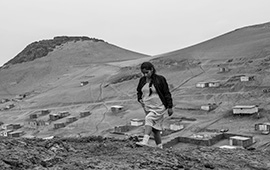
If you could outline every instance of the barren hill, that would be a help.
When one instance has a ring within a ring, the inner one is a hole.
[[[30,61],[13,64],[6,64],[0,71],[0,94],[2,99],[9,100],[0,104],[0,108],[5,108],[9,104],[14,104],[12,108],[0,110],[0,121],[7,123],[19,123],[28,126],[30,114],[40,114],[43,109],[48,109],[52,115],[66,110],[72,116],[77,118],[75,122],[67,123],[61,129],[54,126],[68,121],[65,117],[51,122],[48,116],[39,116],[36,120],[45,121],[44,125],[33,128],[25,126],[20,130],[25,132],[24,136],[42,138],[50,136],[65,137],[86,137],[96,135],[124,139],[128,136],[137,135],[143,133],[143,126],[127,132],[118,134],[113,133],[116,127],[130,124],[130,120],[134,118],[144,119],[144,112],[136,100],[136,88],[140,75],[139,64],[143,61],[151,60],[156,67],[158,74],[162,74],[167,78],[174,100],[174,115],[170,118],[166,117],[163,128],[168,128],[170,124],[176,122],[182,124],[184,128],[174,133],[164,134],[163,140],[167,147],[175,139],[179,137],[188,138],[193,135],[197,136],[212,135],[222,130],[227,129],[230,135],[252,136],[252,146],[248,149],[253,149],[250,155],[259,153],[269,149],[269,135],[264,135],[254,129],[256,124],[270,121],[269,112],[269,105],[270,79],[269,75],[270,65],[270,32],[269,23],[241,28],[187,48],[152,57],[120,48],[102,41],[84,40],[66,42],[56,47],[45,56]],[[205,161],[199,165],[189,166],[187,161],[183,164],[177,164],[177,160],[186,161],[194,160],[186,155],[193,150],[197,155],[196,162],[208,156],[213,150],[216,154],[207,160],[213,160],[217,155],[232,152],[216,149],[221,145],[228,143],[227,139],[205,149],[194,150],[194,145],[179,143],[170,146],[172,150],[187,149],[184,160],[174,154],[175,164],[185,168],[203,169],[212,168]],[[228,160],[239,160],[235,164],[241,165],[228,167],[215,163],[214,167],[221,169],[241,168],[251,169],[270,168],[265,159],[262,167],[259,166],[257,161],[247,167],[243,165],[242,159],[233,159],[239,154],[233,154],[232,158],[222,158],[224,163]],[[235,116],[231,109],[237,105],[249,105],[258,107],[260,113],[247,116]],[[152,156],[148,155],[146,162],[140,162],[136,168],[149,169]],[[111,107],[115,105],[124,106],[124,110],[118,113],[113,113]],[[79,113],[87,111],[92,112],[89,116],[82,118]],[[240,150],[239,155],[248,155],[248,150]],[[212,106],[209,110],[201,109],[203,106]],[[209,83],[203,87],[199,83]],[[246,81],[242,81],[242,77],[247,77]],[[103,168],[112,166],[103,164]],[[130,151],[123,149],[121,153]],[[81,86],[82,82],[88,83]],[[22,98],[16,99],[21,94]],[[144,154],[139,151],[138,155]],[[165,159],[156,155],[157,158]],[[208,85],[212,83],[213,87]]]

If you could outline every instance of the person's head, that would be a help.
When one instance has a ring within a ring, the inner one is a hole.
[[[141,64],[141,71],[143,75],[144,76],[149,78],[156,73],[156,71],[153,64],[149,62],[145,62]]]

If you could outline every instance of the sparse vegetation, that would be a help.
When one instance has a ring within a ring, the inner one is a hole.
[[[32,61],[38,58],[45,57],[49,52],[53,51],[56,47],[68,42],[75,41],[73,42],[80,41],[89,41],[100,42],[98,41],[104,42],[104,41],[99,39],[86,37],[85,36],[81,37],[77,37],[61,36],[57,36],[52,39],[48,40],[43,40],[31,43],[22,51],[12,59],[3,65],[10,65],[15,64]]]

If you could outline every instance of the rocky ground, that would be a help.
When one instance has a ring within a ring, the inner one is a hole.
[[[261,150],[229,149],[223,149],[212,147],[194,147],[176,150],[168,148],[162,150],[157,148],[147,147],[135,147],[135,139],[128,139],[122,140],[110,138],[96,137],[85,137],[81,138],[56,138],[48,140],[41,139],[11,138],[0,138],[0,165],[1,169],[10,170],[8,169],[19,170],[31,169],[38,170],[78,169],[113,169],[117,170],[142,169],[146,170],[155,169],[165,170],[168,169],[202,170],[206,169],[231,170],[235,169],[242,170],[265,170],[270,169],[270,151],[265,148]]]

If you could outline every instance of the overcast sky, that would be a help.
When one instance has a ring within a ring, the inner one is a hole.
[[[270,22],[270,0],[0,0],[0,20],[1,24],[0,29],[0,66],[16,56],[20,52],[28,45],[33,42],[47,39],[51,39],[56,36],[87,36],[91,38],[97,38],[126,49],[150,55],[156,55],[184,48],[204,41],[239,28],[252,25]]]

